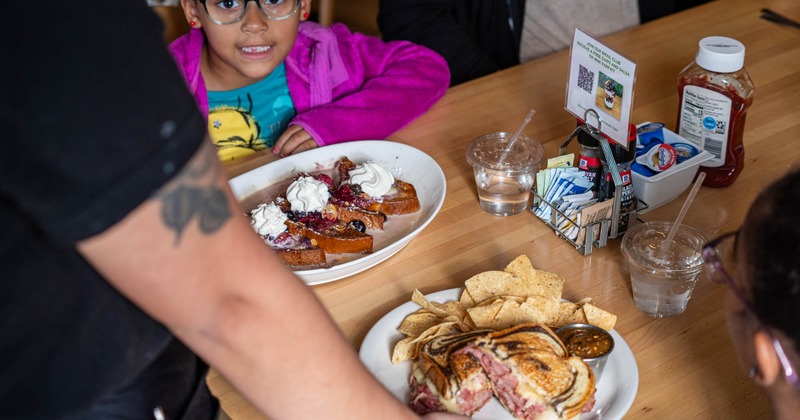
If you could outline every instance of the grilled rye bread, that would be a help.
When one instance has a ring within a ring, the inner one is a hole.
[[[491,399],[492,393],[491,385],[479,361],[470,354],[458,351],[465,346],[470,344],[478,337],[484,335],[489,331],[483,330],[451,335],[438,336],[424,343],[419,350],[419,356],[412,369],[413,373],[410,378],[411,394],[408,405],[420,415],[435,411],[446,411],[460,413],[469,416],[482,407]]]
[[[561,419],[568,419],[576,417],[582,412],[590,410],[593,405],[595,384],[592,370],[581,358],[567,355],[565,347],[552,330],[545,326],[536,324],[522,324],[504,330],[490,333],[480,337],[462,350],[472,355],[480,361],[493,386],[494,394],[512,415],[518,419],[533,419],[546,414]]]

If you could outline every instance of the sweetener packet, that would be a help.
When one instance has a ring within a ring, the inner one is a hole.
[[[555,183],[553,188],[545,194],[544,199],[548,202],[556,206],[560,203],[561,198],[567,196],[584,193],[590,190],[592,186],[591,182],[582,177],[579,171],[565,171],[560,174],[558,179]],[[545,203],[541,203],[537,209],[536,214],[542,218],[550,218],[553,209]]]
[[[588,226],[593,223],[606,219],[610,219],[613,212],[613,206],[614,200],[606,200],[584,208],[580,210],[579,219],[583,221],[583,226]],[[575,240],[576,244],[581,245],[585,244],[586,232],[586,227],[580,229]],[[600,224],[592,226],[594,238],[598,238],[600,233]]]

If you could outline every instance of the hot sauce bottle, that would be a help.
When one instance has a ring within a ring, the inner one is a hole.
[[[711,187],[724,187],[733,183],[744,166],[744,145],[742,140],[747,110],[753,102],[754,85],[744,66],[745,46],[738,41],[727,37],[713,36],[701,39],[695,61],[682,70],[678,78],[679,107],[677,119],[676,130],[680,136],[711,153],[713,158],[705,162],[699,169],[707,174],[703,185]]]

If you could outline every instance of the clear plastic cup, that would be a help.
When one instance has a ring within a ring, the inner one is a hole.
[[[531,137],[520,135],[506,154],[505,152],[513,133],[497,132],[484,135],[474,139],[470,142],[466,154],[467,161],[472,165],[481,207],[489,213],[499,216],[508,216],[523,212],[528,206],[530,195],[530,190],[539,167],[545,155],[542,145]]]
[[[629,266],[634,304],[643,313],[658,318],[676,316],[684,312],[703,267],[702,248],[706,241],[705,237],[695,229],[685,225],[680,225],[671,245],[663,250],[661,246],[666,238],[673,223],[669,222],[646,222],[638,224],[626,232],[621,242],[621,250]]]

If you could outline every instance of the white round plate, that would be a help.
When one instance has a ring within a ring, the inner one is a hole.
[[[420,308],[415,302],[408,302],[394,309],[378,321],[367,334],[361,346],[359,355],[361,360],[372,373],[394,396],[405,403],[408,399],[408,381],[411,371],[411,361],[406,361],[396,365],[392,365],[391,358],[394,345],[405,336],[396,330],[405,317]],[[615,347],[605,366],[601,379],[597,385],[596,402],[592,411],[581,415],[580,420],[599,419],[620,419],[626,414],[633,402],[638,389],[638,366],[630,348],[616,330],[611,330],[615,343]],[[494,397],[490,402],[472,416],[472,419],[484,420],[513,420],[513,418]],[[462,289],[456,288],[433,293],[425,296],[428,300],[442,303],[459,299]]]
[[[446,190],[446,181],[443,171],[433,158],[418,149],[401,143],[379,140],[365,140],[325,146],[277,160],[233,178],[229,183],[237,199],[241,200],[272,185],[283,182],[301,172],[317,172],[329,170],[344,156],[356,163],[369,161],[382,163],[399,179],[414,185],[421,205],[421,210],[410,215],[389,216],[384,232],[369,231],[374,237],[373,253],[359,256],[355,259],[336,264],[329,268],[296,270],[297,275],[310,285],[320,284],[348,277],[372,267],[387,259],[402,249],[431,222],[442,206]]]

